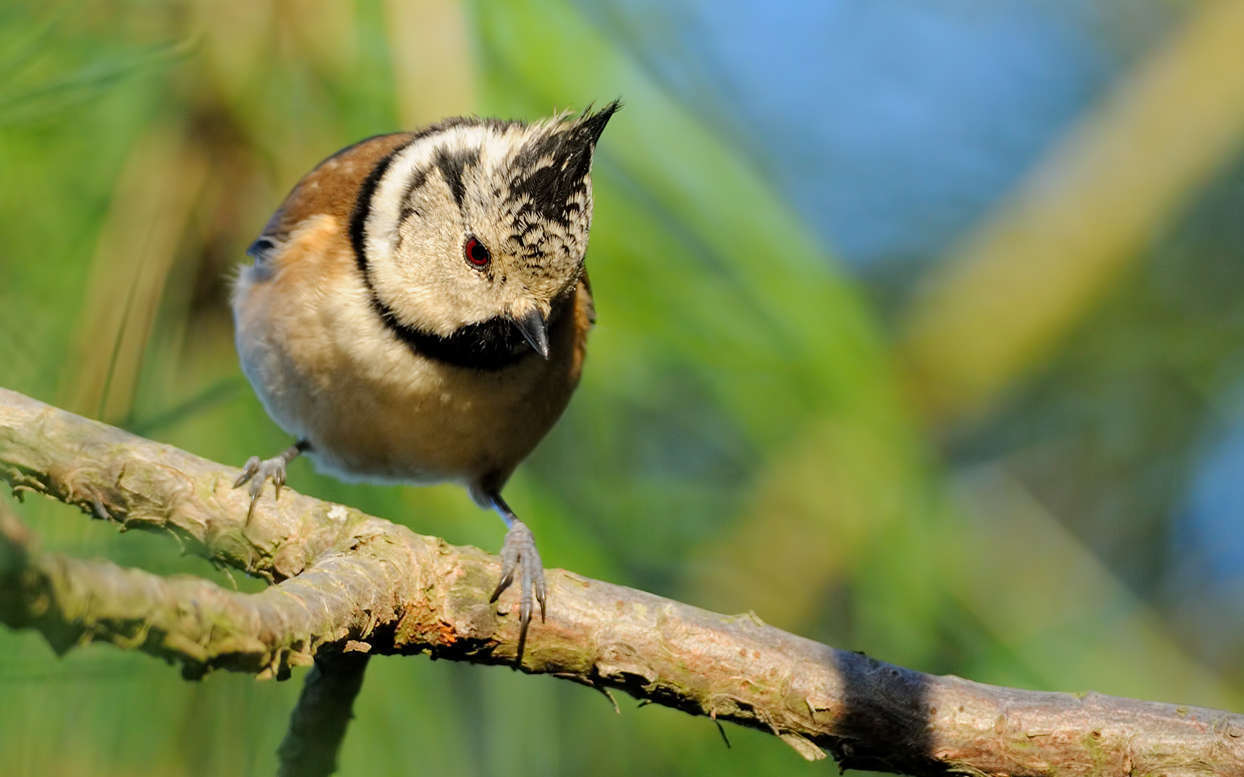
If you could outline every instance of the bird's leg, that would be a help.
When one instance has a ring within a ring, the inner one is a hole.
[[[299,440],[277,456],[263,460],[253,455],[246,463],[242,473],[234,483],[234,489],[250,482],[249,492],[251,499],[247,515],[247,522],[251,517],[266,480],[271,479],[275,488],[274,499],[279,498],[280,491],[286,480],[286,467],[288,463],[301,454],[310,449],[310,443],[305,439]]]
[[[485,494],[493,508],[507,525],[508,529],[501,552],[502,570],[500,579],[489,601],[494,603],[502,592],[512,584],[517,574],[520,587],[520,631],[515,663],[521,665],[527,633],[533,610],[533,599],[540,604],[542,622],[546,613],[546,593],[542,563],[531,531],[514,513],[497,491]]]

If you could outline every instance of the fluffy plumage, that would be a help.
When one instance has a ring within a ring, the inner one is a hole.
[[[595,314],[583,265],[592,213],[590,169],[596,141],[618,106],[613,102],[601,110],[534,123],[468,118],[450,119],[418,132],[375,136],[337,152],[300,180],[250,249],[256,262],[241,271],[233,296],[237,346],[243,369],[269,413],[302,446],[273,459],[247,463],[255,499],[266,477],[282,481],[284,463],[303,450],[321,467],[344,478],[417,483],[448,480],[464,484],[479,504],[496,508],[510,527],[502,553],[506,568],[498,594],[518,572],[521,591],[520,660],[534,595],[544,608],[543,573],[530,533],[499,496],[506,479],[561,415],[580,377],[586,338]]]

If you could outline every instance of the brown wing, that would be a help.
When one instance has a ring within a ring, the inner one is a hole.
[[[340,150],[323,161],[298,182],[268,222],[261,234],[248,251],[255,259],[262,259],[287,240],[292,232],[311,217],[322,215],[332,216],[339,224],[347,224],[354,209],[363,183],[380,162],[394,150],[410,141],[414,133],[405,132],[373,136]]]
[[[587,336],[595,323],[596,317],[594,302],[586,272],[586,269],[577,286],[573,313],[574,327],[574,353],[571,364],[569,377],[572,385],[577,385],[580,377],[586,353]]]

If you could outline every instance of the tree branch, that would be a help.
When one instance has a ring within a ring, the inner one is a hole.
[[[496,558],[474,548],[456,547],[360,512],[286,491],[278,502],[262,500],[248,526],[245,494],[230,487],[237,471],[0,389],[0,473],[18,494],[35,490],[127,527],[166,532],[208,558],[276,583],[264,592],[242,595],[200,580],[168,579],[106,563],[70,559],[37,551],[24,529],[8,520],[0,526],[0,622],[37,629],[60,651],[87,640],[106,641],[178,662],[190,676],[219,667],[284,678],[291,666],[343,653],[416,654],[480,663],[513,663],[517,639],[516,606],[512,592],[491,606],[487,598],[499,570]],[[753,615],[722,616],[647,593],[549,570],[549,621],[532,625],[522,669],[595,687],[622,689],[638,698],[772,732],[809,759],[831,752],[842,766],[912,774],[1067,775],[1244,775],[1244,715],[1111,697],[1026,691],[979,684],[955,677],[928,675],[809,641],[765,625]]]
[[[297,704],[291,717],[289,730],[278,750],[280,761],[279,777],[326,777],[336,771],[337,755],[352,713],[353,703],[360,689],[369,656],[364,652],[322,653],[316,656],[314,665],[307,676]]]

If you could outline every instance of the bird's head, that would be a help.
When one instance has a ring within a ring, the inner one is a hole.
[[[433,338],[481,337],[505,348],[531,348],[548,358],[548,324],[557,302],[572,293],[582,273],[592,214],[591,168],[596,142],[619,105],[615,101],[598,110],[531,123],[471,118],[452,119],[426,129],[378,166],[366,183],[352,220],[351,237],[377,312],[393,327]]]

